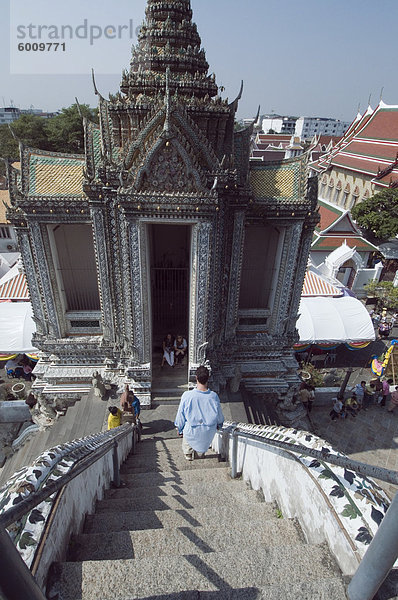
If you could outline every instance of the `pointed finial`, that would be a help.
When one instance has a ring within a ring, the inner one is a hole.
[[[370,93],[368,101],[368,106],[370,106],[371,100],[372,93],[371,95]]]
[[[380,94],[380,103],[382,100],[383,93],[384,89],[384,85],[381,89]]]
[[[92,67],[92,79],[94,90],[95,95],[100,95],[97,88],[95,78],[94,70]]]
[[[8,127],[11,134],[14,140],[18,141],[19,143],[19,141],[17,137],[10,124],[8,124]]]
[[[260,114],[261,105],[259,105],[258,108],[257,114],[254,121],[254,123],[255,125],[258,121]]]
[[[83,119],[84,116],[83,115],[80,104],[77,97],[75,97],[75,100],[79,114],[82,119]]]
[[[164,127],[164,131],[169,132],[170,128],[170,86],[169,88],[170,80],[170,67],[167,67],[166,72],[166,84],[165,97],[166,113],[166,117]]]

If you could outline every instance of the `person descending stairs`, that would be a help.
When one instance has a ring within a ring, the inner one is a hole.
[[[122,487],[109,489],[102,500],[98,500],[95,514],[86,517],[83,533],[72,538],[66,562],[53,564],[49,578],[48,597],[66,600],[199,599],[241,599],[288,600],[292,599],[341,600],[346,598],[342,576],[326,545],[308,545],[296,520],[283,519],[276,505],[265,503],[257,492],[248,488],[242,480],[231,480],[227,465],[210,449],[204,459],[185,461],[181,448],[181,441],[172,427],[161,435],[148,425],[135,455],[130,455],[121,469]]]

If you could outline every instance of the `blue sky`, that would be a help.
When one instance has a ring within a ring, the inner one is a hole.
[[[383,100],[389,104],[398,104],[398,80],[396,73],[398,1],[382,0],[376,5],[372,0],[206,0],[191,0],[192,6],[211,72],[216,72],[218,84],[225,87],[224,95],[232,99],[238,92],[242,78],[246,86],[240,105],[238,117],[254,116],[260,104],[262,114],[273,111],[284,114],[333,117],[351,121],[359,105],[364,112],[371,94],[371,105],[376,106],[383,88]],[[143,21],[146,0],[115,0],[108,2],[89,0],[9,0],[0,0],[3,18],[0,23],[0,103],[8,105],[12,99],[15,105],[24,108],[32,106],[46,110],[55,110],[73,103],[76,95],[80,102],[96,105],[89,71],[93,66],[97,74],[97,85],[104,96],[117,91],[122,69],[129,67],[131,41],[127,27],[120,31],[120,39],[106,39],[105,35],[90,44],[88,40],[66,39],[66,51],[18,52],[18,43],[36,42],[28,37],[28,24],[69,25],[72,30],[86,21],[88,27],[94,26],[95,35],[107,25],[113,27],[110,32],[116,34],[118,27],[129,24],[131,32]],[[48,40],[43,29],[42,40]]]

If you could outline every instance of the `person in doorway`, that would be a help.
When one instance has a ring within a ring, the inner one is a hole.
[[[165,361],[172,367],[174,367],[175,353],[174,343],[174,339],[173,335],[169,332],[165,337],[163,341],[163,354],[161,366],[163,368]]]
[[[209,370],[203,366],[199,366],[196,372],[196,378],[197,384],[195,389],[186,392],[182,395],[175,420],[175,424],[179,435],[183,437],[182,444],[182,449],[186,460],[191,461],[196,457],[203,458],[211,443],[217,428],[221,428],[224,421],[224,417],[221,409],[220,400],[216,393],[208,389]]]
[[[116,406],[112,406],[108,408],[110,415],[109,413],[108,420],[108,430],[119,427],[121,425],[122,417],[122,411],[118,408]]]
[[[183,365],[183,361],[187,351],[187,342],[185,338],[180,334],[177,334],[174,346],[175,354],[175,361],[177,365]]]

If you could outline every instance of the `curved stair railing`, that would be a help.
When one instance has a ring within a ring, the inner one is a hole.
[[[349,600],[372,600],[398,558],[398,492],[391,502],[386,494],[369,477],[398,486],[398,472],[353,460],[335,450],[322,439],[307,432],[276,426],[267,426],[230,423],[224,423],[223,429],[218,431],[213,441],[213,448],[230,462],[232,479],[242,475],[257,489],[262,487],[267,501],[275,498],[270,491],[275,473],[265,474],[269,470],[276,469],[278,477],[283,477],[279,470],[281,466],[281,459],[298,462],[307,470],[312,482],[318,487],[323,501],[329,508],[351,548],[352,555],[358,565],[354,571],[347,590]],[[271,465],[270,453],[278,456]],[[264,451],[267,451],[268,461],[264,459]],[[299,493],[297,489],[292,491],[293,496]],[[261,481],[260,470],[265,477]],[[334,471],[331,465],[337,467]]]
[[[134,454],[136,443],[140,436],[139,429],[134,425],[126,424],[118,428],[96,434],[52,448],[38,457],[31,466],[25,467],[14,474],[0,490],[0,596],[6,600],[47,600],[30,568],[36,555],[39,551],[47,524],[50,520],[57,505],[57,500],[67,484],[94,465],[109,453],[112,453],[112,464],[113,486],[120,487],[119,467],[122,459],[119,452],[119,445],[124,444],[124,454],[131,450]]]
[[[324,441],[309,433],[281,427],[226,423],[223,429],[217,433],[213,442],[213,448],[230,461],[232,478],[241,472],[248,479],[261,471],[266,474],[272,461],[272,454],[298,462],[309,472],[314,490],[317,485],[325,506],[338,519],[355,520],[355,504],[352,500],[350,486],[361,492],[364,502],[373,500],[370,510],[374,522],[378,527],[371,531],[365,527],[360,527],[356,542],[367,548],[362,559],[351,538],[351,548],[360,563],[348,587],[349,600],[371,600],[374,596],[392,567],[398,555],[398,499],[396,494],[390,505],[388,497],[367,476],[398,485],[398,472],[373,466],[353,460],[337,452]],[[136,427],[127,424],[119,428],[84,438],[47,451],[37,459],[31,467],[26,467],[15,474],[0,491],[0,590],[5,600],[46,600],[41,587],[21,554],[21,539],[29,547],[29,531],[9,528],[16,523],[26,524],[29,518],[42,526],[42,536],[47,522],[53,517],[57,507],[56,500],[71,482],[111,452],[113,481],[115,487],[120,485],[119,467],[121,460],[117,447],[128,439],[134,453],[139,432]],[[262,456],[259,463],[255,464],[252,473],[244,471],[255,453]],[[335,502],[347,502],[346,515],[336,509],[331,500]],[[44,517],[40,510],[41,503],[49,504],[48,514]],[[332,471],[330,464],[344,470],[342,478]],[[329,494],[320,488],[329,484]],[[14,543],[17,536],[19,544],[19,551]],[[341,479],[347,481],[347,487],[343,485]],[[35,542],[38,549],[41,538]]]

